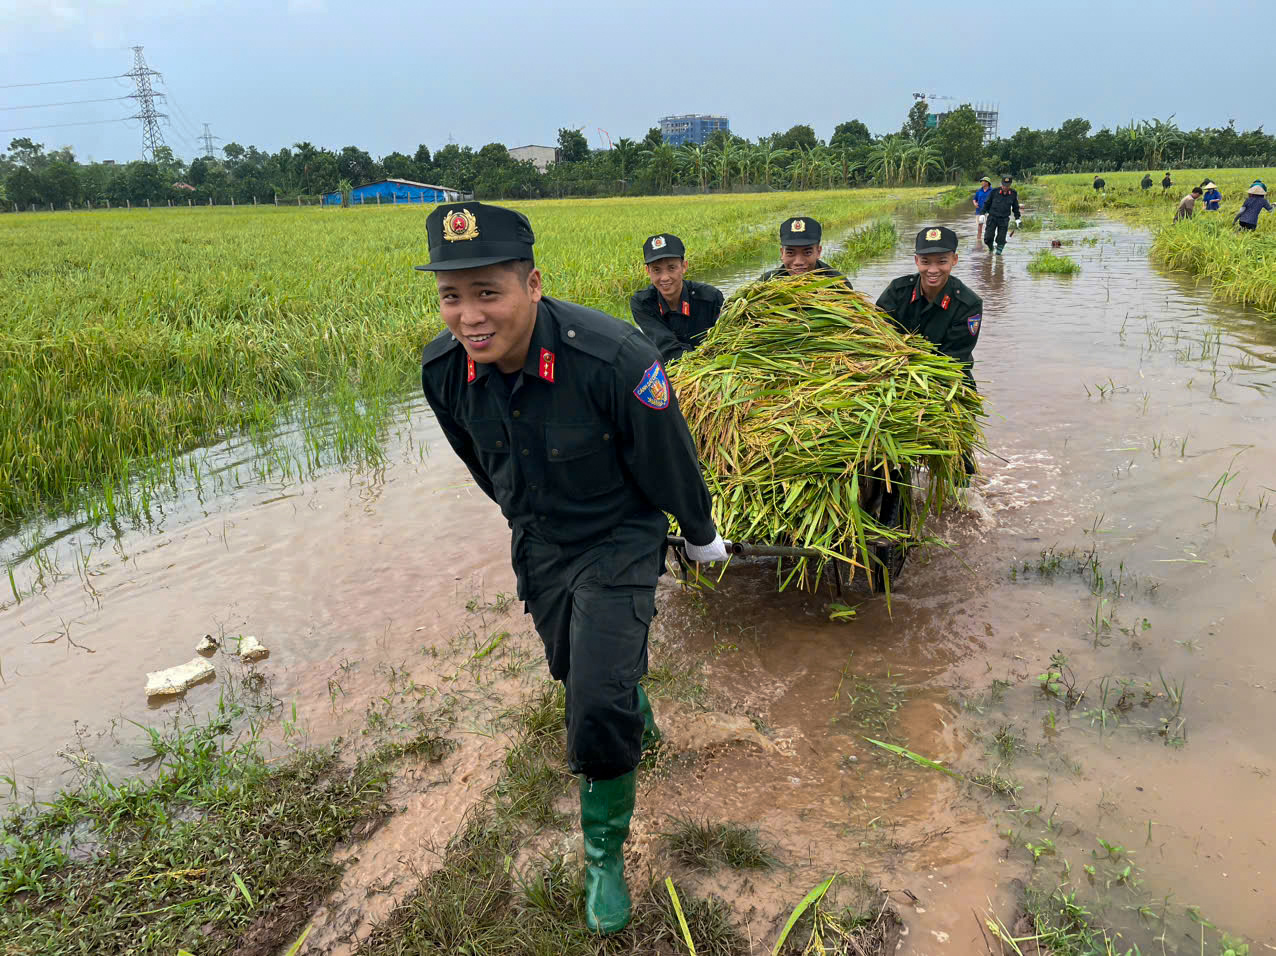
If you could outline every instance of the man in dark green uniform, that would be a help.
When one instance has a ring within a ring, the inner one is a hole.
[[[876,306],[889,314],[896,326],[905,334],[920,334],[933,343],[938,351],[962,363],[968,384],[974,389],[973,366],[973,351],[977,343],[982,323],[982,299],[951,273],[958,261],[956,233],[947,227],[931,226],[920,230],[915,239],[915,263],[918,271],[895,279],[877,300]],[[972,458],[965,460],[967,474],[973,474],[975,466]]]
[[[1013,216],[1017,226],[1021,224],[1021,212],[1016,189],[1012,188],[1012,177],[1006,174],[1002,178],[1000,188],[990,192],[984,200],[981,210],[987,218],[984,234],[984,243],[991,252],[994,248],[994,239],[996,244],[995,253],[1001,255],[1006,244],[1009,219]]]
[[[780,225],[781,267],[761,274],[760,281],[766,281],[779,276],[787,276],[811,273],[833,277],[844,276],[821,259],[822,247],[821,242],[822,228],[819,222],[809,217],[791,217]],[[853,288],[848,278],[846,284],[848,288]]]
[[[932,226],[923,229],[916,235],[914,260],[918,271],[895,279],[877,300],[876,306],[889,314],[897,327],[905,334],[920,334],[933,343],[938,351],[962,362],[969,383],[973,388],[973,351],[978,339],[982,318],[982,299],[951,273],[958,261],[958,238],[955,232],[945,227]]]
[[[648,237],[643,244],[645,267],[652,285],[633,294],[630,301],[631,312],[636,323],[658,349],[664,362],[670,362],[698,346],[720,315],[724,299],[722,293],[714,286],[684,279],[687,268],[684,243],[671,233]]]
[[[534,235],[526,216],[502,207],[470,203],[438,206],[426,220],[430,263],[417,268],[435,272],[445,330],[426,346],[422,358],[422,389],[444,434],[483,492],[499,504],[512,529],[512,556],[518,591],[544,643],[550,674],[565,684],[568,761],[572,772],[581,775],[580,801],[586,860],[586,920],[590,930],[606,934],[622,930],[630,918],[630,899],[623,872],[623,850],[635,802],[635,773],[644,740],[659,737],[638,680],[646,673],[648,631],[664,554],[668,511],[677,517],[688,541],[687,557],[699,561],[726,560],[725,546],[715,527],[697,453],[655,347],[633,326],[594,310],[545,296],[533,258]]]

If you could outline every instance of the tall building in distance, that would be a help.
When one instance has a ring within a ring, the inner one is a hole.
[[[663,117],[659,120],[663,143],[679,146],[688,143],[701,145],[717,130],[729,130],[729,120],[727,116],[707,114],[684,114]]]
[[[997,104],[971,103],[977,118],[983,128],[983,141],[985,145],[999,138],[999,108]],[[953,97],[918,94],[914,94],[915,99],[925,98],[930,109],[926,117],[926,124],[929,129],[935,129],[952,110],[937,111],[932,100],[939,99],[953,100]]]

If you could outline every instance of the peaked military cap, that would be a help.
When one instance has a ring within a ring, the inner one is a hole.
[[[915,242],[915,252],[919,255],[956,252],[958,244],[958,236],[953,230],[942,226],[930,226],[918,232]]]
[[[1003,176],[1001,181],[1003,185],[1010,184],[1013,180],[1012,176],[1007,174]]]
[[[683,243],[678,237],[671,234],[658,234],[647,238],[643,245],[644,261],[648,264],[663,258],[685,258],[685,248]]]
[[[534,234],[527,217],[514,210],[478,202],[461,202],[437,206],[427,217],[426,228],[430,262],[414,268],[425,271],[446,271],[477,268],[511,260],[533,259]]]
[[[792,217],[784,221],[780,227],[780,242],[782,246],[812,246],[820,243],[822,231],[820,222],[810,217]]]

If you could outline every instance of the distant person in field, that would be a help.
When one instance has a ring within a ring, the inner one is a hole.
[[[1105,180],[1096,175],[1093,184],[1093,188],[1096,192],[1100,192],[1104,190],[1106,185]]]
[[[1272,211],[1273,207],[1266,197],[1266,189],[1259,182],[1250,187],[1242,207],[1233,220],[1238,227],[1246,231],[1254,231],[1257,227],[1259,214],[1263,211]]]
[[[646,238],[642,246],[645,268],[651,283],[648,287],[633,294],[630,300],[631,313],[637,325],[658,349],[667,364],[699,346],[720,315],[724,299],[721,291],[710,285],[684,279],[687,268],[684,243],[673,234],[660,234]]]
[[[989,193],[980,210],[987,218],[983,239],[990,252],[995,250],[996,255],[1001,255],[1006,244],[1008,224],[1012,213],[1017,226],[1021,225],[1021,212],[1016,190],[1012,188],[1012,176],[1004,175],[1000,188]]]
[[[977,225],[981,232],[986,218],[980,211],[984,201],[992,190],[991,180],[987,177],[983,177],[980,181],[979,189],[974,193],[972,199],[977,216]]]
[[[1202,185],[1204,205],[1204,210],[1208,212],[1216,212],[1220,210],[1221,197],[1221,193],[1215,183],[1210,180],[1206,180]]]
[[[760,281],[765,281],[778,277],[815,273],[822,276],[835,277],[844,276],[822,259],[822,228],[819,222],[809,217],[790,217],[780,225],[781,263],[780,268],[770,270],[760,275]],[[844,279],[848,289],[852,287],[849,279]]]
[[[1145,173],[1145,175],[1142,179],[1140,185],[1142,190],[1149,190],[1153,185],[1153,180],[1149,173]]]
[[[1172,187],[1173,183],[1170,173],[1167,170],[1161,182],[1163,190],[1163,196]]]
[[[1181,200],[1177,208],[1173,221],[1177,223],[1181,220],[1191,219],[1194,214],[1196,201],[1203,195],[1203,190],[1199,186],[1193,188],[1190,193]]]

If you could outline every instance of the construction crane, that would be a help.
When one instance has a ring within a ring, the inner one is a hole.
[[[608,132],[601,128],[596,128],[599,135],[600,147],[601,148],[604,138],[605,137],[606,144],[608,149],[613,149],[614,145]]]
[[[931,94],[919,92],[914,92],[912,95],[915,100],[953,100],[955,97],[936,94]]]

